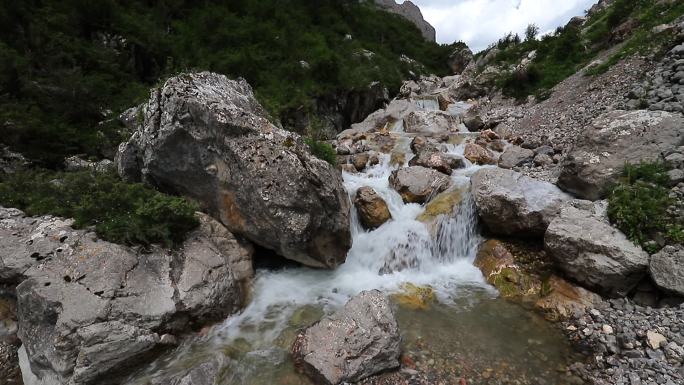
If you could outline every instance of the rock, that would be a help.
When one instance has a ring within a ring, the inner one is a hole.
[[[425,223],[434,223],[435,220],[442,215],[449,215],[454,213],[456,209],[461,203],[465,192],[463,188],[459,188],[455,189],[450,189],[441,193],[431,200],[425,205],[425,210],[416,219]]]
[[[469,143],[465,145],[464,153],[464,157],[474,164],[483,165],[489,165],[496,164],[496,160],[491,152],[485,148],[481,146],[476,144]]]
[[[463,122],[463,123],[470,132],[476,132],[481,131],[484,127],[485,125],[482,119],[479,115],[474,115],[476,116],[468,116],[464,117]]]
[[[651,277],[657,286],[661,289],[669,293],[684,297],[684,248],[680,245],[674,246],[667,246],[657,253],[651,256],[649,267]]]
[[[22,155],[18,153],[11,151],[8,146],[0,145],[0,174],[10,174],[26,169],[31,163]]]
[[[408,133],[428,134],[429,135],[447,132],[458,131],[459,120],[455,117],[443,111],[415,111],[409,113],[404,120],[404,131]]]
[[[400,345],[401,340],[397,324],[388,299],[378,290],[363,292],[351,299],[341,310],[330,316],[325,317],[299,334],[291,349],[296,368],[310,377],[316,382],[335,385],[350,382],[355,382],[381,372],[399,367]]]
[[[452,174],[453,169],[457,169],[464,168],[465,166],[464,160],[458,156],[447,154],[443,152],[427,148],[421,151],[413,158],[409,162],[409,166],[420,166],[433,169],[448,175]]]
[[[552,157],[546,154],[539,154],[534,157],[534,162],[535,166],[542,167],[551,165],[555,162],[554,161]]]
[[[475,260],[474,265],[480,269],[486,281],[497,289],[502,297],[507,298],[520,298],[532,294],[537,291],[536,282],[527,274],[523,273],[515,261],[513,256],[505,246],[499,240],[488,240],[480,246]]]
[[[651,111],[637,110],[635,111],[614,111],[601,116],[581,135],[561,165],[561,173],[558,180],[558,186],[580,198],[592,200],[597,200],[606,196],[611,186],[618,179],[625,163],[637,164],[641,162],[662,160],[661,154],[671,152],[684,142],[684,137],[681,128],[684,124],[684,119],[681,114],[674,114],[661,111]]]
[[[577,286],[557,276],[553,275],[545,282],[541,284],[546,287],[544,295],[535,302],[535,306],[543,311],[547,319],[555,321],[567,319],[578,312],[583,312],[596,306],[602,302],[602,298],[596,294],[583,288]]]
[[[528,149],[524,149],[520,147],[516,146],[511,146],[503,152],[504,153],[500,156],[498,164],[500,168],[511,169],[515,167],[524,165],[532,162],[535,155],[533,151]]]
[[[389,12],[402,16],[414,24],[421,32],[421,33],[427,41],[436,42],[436,32],[433,26],[432,26],[424,19],[419,7],[410,1],[405,1],[399,4],[396,3],[395,0],[374,0],[375,5]]]
[[[229,230],[285,257],[310,266],[332,268],[344,262],[351,240],[349,225],[350,204],[339,173],[326,162],[314,157],[298,135],[282,130],[268,121],[266,112],[254,98],[251,87],[242,79],[233,81],[222,75],[208,72],[182,74],[171,78],[159,89],[153,91],[149,101],[143,107],[143,117],[130,140],[120,145],[116,160],[119,173],[127,180],[142,180],[166,192],[188,196],[197,201],[214,217],[219,219]]]
[[[410,144],[410,148],[413,153],[416,154],[420,153],[424,148],[425,150],[428,146],[432,147],[432,145],[428,143],[427,139],[425,137],[421,136],[417,136],[412,139],[412,140]]]
[[[485,168],[476,172],[471,179],[471,189],[480,216],[489,229],[496,234],[535,237],[542,237],[549,224],[557,214],[563,202],[571,198],[552,184],[532,179],[514,171],[497,168]]]
[[[189,234],[182,248],[173,251],[152,247],[146,252],[96,239],[94,234],[70,228],[71,221],[52,217],[23,217],[13,209],[0,209],[0,218],[11,217],[11,233],[7,233],[6,223],[0,231],[0,283],[14,283],[22,281],[17,287],[19,337],[27,354],[31,372],[39,378],[54,378],[57,383],[79,385],[120,383],[120,376],[161,352],[161,334],[185,331],[190,326],[198,326],[222,319],[240,309],[246,298],[246,288],[252,275],[251,246],[236,238],[222,225],[204,214],[197,214],[201,225]]]
[[[221,373],[222,363],[222,359],[217,356],[217,357],[195,365],[190,369],[178,374],[164,375],[154,378],[149,385],[214,385],[218,383]]]
[[[401,196],[405,203],[425,203],[432,197],[447,189],[450,184],[450,180],[448,176],[435,170],[419,166],[411,166],[393,171],[389,179],[390,184]]]
[[[657,332],[649,330],[646,334],[646,341],[651,348],[656,350],[661,348],[661,344],[665,344],[667,343],[667,339],[661,334]]]
[[[362,171],[367,167],[365,166],[369,163],[370,155],[366,152],[362,153],[361,153],[353,155],[351,159],[352,163],[357,171],[361,172]]]
[[[357,190],[354,201],[355,206],[362,224],[368,229],[374,229],[380,226],[392,218],[391,214],[385,201],[377,193],[372,187],[362,187]]]
[[[73,156],[65,159],[64,164],[66,171],[83,171],[87,170],[97,172],[105,172],[114,171],[116,168],[115,164],[110,160],[106,159],[96,162],[83,159],[77,156]]]
[[[3,385],[23,385],[16,347],[6,342],[0,341],[0,377]]]
[[[449,56],[448,60],[448,64],[453,74],[457,75],[462,73],[468,65],[472,62],[473,58],[473,54],[471,50],[464,44],[455,48]]]
[[[544,238],[545,249],[563,272],[576,281],[590,288],[596,288],[606,295],[614,297],[625,296],[644,276],[648,267],[649,255],[633,243],[622,233],[609,224],[605,215],[605,203],[592,204],[592,201],[569,201],[562,208],[560,214],[549,225]]]

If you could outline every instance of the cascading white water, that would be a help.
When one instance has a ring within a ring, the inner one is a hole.
[[[308,305],[331,311],[341,306],[351,297],[364,290],[379,289],[389,293],[400,291],[404,284],[409,283],[419,286],[430,286],[441,303],[450,303],[468,296],[472,290],[489,292],[493,296],[497,293],[486,284],[480,272],[472,263],[481,240],[477,230],[477,216],[472,199],[468,192],[469,176],[479,168],[466,161],[466,168],[454,171],[452,176],[453,188],[463,190],[462,203],[456,206],[453,213],[439,217],[432,231],[426,224],[415,219],[426,209],[418,204],[405,204],[398,193],[389,185],[388,177],[397,166],[390,166],[390,155],[381,155],[379,164],[357,174],[343,173],[344,184],[351,199],[361,186],[371,186],[388,204],[393,219],[372,231],[364,231],[353,208],[351,228],[353,243],[345,263],[334,271],[322,271],[303,267],[272,271],[258,271],[255,278],[250,302],[241,313],[228,319],[221,325],[214,328],[202,342],[202,351],[218,351],[237,340],[246,341],[252,352],[271,352],[259,356],[270,356],[275,341],[288,326],[288,322],[296,310]],[[130,384],[143,384],[145,378],[160,372],[172,371],[179,367],[187,367],[190,356],[196,355],[197,343],[178,348],[173,356],[157,362],[145,371],[147,375],[137,376]],[[395,149],[405,147],[407,163],[412,155],[408,145],[410,137],[403,137]],[[226,383],[245,383],[240,372],[247,369],[242,368],[230,376]],[[447,153],[463,155],[464,145],[446,145]],[[254,376],[248,369],[244,376]]]

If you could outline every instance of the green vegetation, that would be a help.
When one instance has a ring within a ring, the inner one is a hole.
[[[293,0],[271,1],[256,0],[206,1],[174,0],[150,1],[122,0],[0,0],[0,102],[0,141],[49,168],[57,168],[65,156],[81,153],[96,157],[111,156],[111,151],[122,139],[121,128],[115,118],[117,114],[147,98],[149,88],[176,72],[194,70],[211,70],[231,76],[247,78],[258,97],[275,118],[291,108],[308,107],[312,98],[337,91],[364,87],[373,81],[380,81],[395,92],[409,72],[446,74],[450,47],[424,41],[418,29],[405,19],[379,10],[367,3],[354,0]],[[399,60],[402,53],[420,62],[415,64]]]
[[[675,202],[669,196],[669,179],[666,173],[668,169],[664,163],[643,163],[638,165],[625,165],[623,176],[613,189],[609,197],[608,213],[610,220],[632,240],[636,243],[647,247],[648,252],[655,252],[650,243],[656,236],[660,236],[671,242],[684,242],[684,229],[683,225],[668,215],[667,208]]]
[[[324,160],[330,164],[336,167],[336,159],[337,155],[335,150],[332,145],[326,142],[320,141],[313,138],[306,138],[305,142],[309,147],[312,154],[320,159]]]
[[[193,213],[198,209],[196,205],[182,198],[164,195],[140,184],[129,184],[122,181],[113,173],[95,173],[87,171],[65,173],[43,170],[35,170],[0,176],[0,205],[22,209],[29,215],[43,215],[48,214],[75,219],[75,228],[94,226],[99,238],[118,243],[148,245],[154,243],[160,243],[168,247],[182,243],[186,234],[199,224]]]
[[[534,95],[541,98],[546,97],[551,88],[591,62],[599,52],[616,44],[618,39],[615,32],[629,19],[633,29],[625,28],[625,41],[616,54],[610,57],[606,62],[587,71],[590,76],[602,73],[620,60],[632,54],[656,50],[662,47],[668,48],[672,42],[669,34],[654,34],[652,30],[654,26],[670,22],[684,14],[684,2],[658,2],[651,0],[616,0],[612,6],[591,16],[585,24],[572,23],[558,29],[552,34],[536,39],[538,30],[532,25],[528,28],[524,42],[516,35],[508,34],[491,47],[500,50],[494,59],[493,64],[507,68],[497,81],[498,85],[506,95],[518,98]],[[536,56],[530,65],[521,69],[511,69],[513,65],[517,65],[530,51],[536,51]]]

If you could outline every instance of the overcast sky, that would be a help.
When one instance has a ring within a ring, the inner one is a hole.
[[[523,35],[526,26],[531,23],[537,24],[543,32],[548,32],[565,23],[574,16],[583,15],[585,11],[598,0],[411,0],[420,7],[424,16],[436,29],[438,43],[451,43],[455,41],[462,40],[466,42],[474,52],[480,51],[510,31]]]

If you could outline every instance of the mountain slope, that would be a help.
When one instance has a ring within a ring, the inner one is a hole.
[[[141,100],[155,83],[183,70],[212,70],[229,76],[246,78],[255,89],[258,97],[277,120],[293,109],[307,113],[314,110],[312,101],[318,97],[365,87],[377,80],[396,92],[401,81],[412,73],[445,73],[448,47],[425,41],[417,28],[406,19],[380,10],[369,4],[351,0],[289,0],[274,2],[257,0],[211,1],[167,0],[159,2],[108,0],[93,2],[82,0],[29,0],[21,2],[2,0],[0,10],[0,110],[2,142],[52,168],[67,155],[81,152],[96,157],[112,155],[112,149],[121,140],[116,115]],[[403,56],[420,60],[399,60]]]

